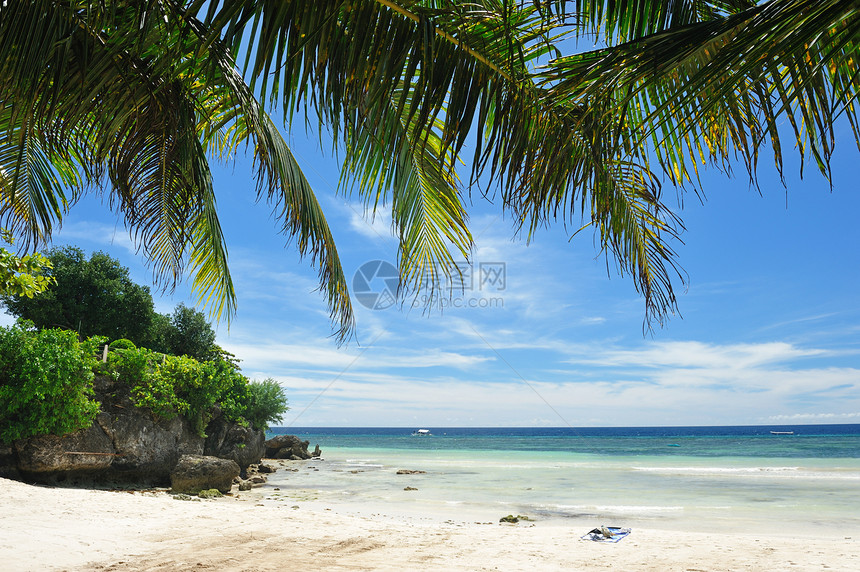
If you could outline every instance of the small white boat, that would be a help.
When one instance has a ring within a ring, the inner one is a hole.
[[[411,434],[413,435],[411,436],[432,436],[432,433],[427,429],[419,429]]]
[[[794,431],[770,431],[770,434],[775,435],[794,435]]]

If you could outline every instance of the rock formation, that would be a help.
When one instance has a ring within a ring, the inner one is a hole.
[[[170,474],[171,488],[174,493],[194,494],[211,489],[216,489],[222,493],[229,493],[232,486],[233,479],[239,475],[240,470],[236,462],[230,459],[221,459],[216,457],[195,455],[183,455]]]
[[[244,427],[229,421],[219,414],[207,426],[203,454],[235,461],[240,468],[242,477],[246,477],[246,470],[250,465],[259,463],[266,451],[264,431],[256,431],[249,427]]]
[[[265,442],[265,455],[267,458],[278,459],[303,460],[309,459],[313,457],[319,457],[321,454],[318,444],[313,453],[308,452],[309,441],[301,441],[298,437],[291,435],[278,435]]]
[[[91,427],[63,436],[45,435],[19,440],[8,446],[0,446],[0,475],[39,482],[98,483],[168,486],[173,469],[182,455],[204,455],[229,459],[243,472],[249,465],[259,462],[265,449],[263,432],[240,426],[225,419],[216,407],[212,412],[212,418],[205,430],[207,437],[200,436],[189,421],[180,415],[167,420],[154,415],[149,409],[135,407],[131,401],[128,386],[114,381],[110,377],[97,376],[94,382],[95,399],[101,403],[101,411]]]

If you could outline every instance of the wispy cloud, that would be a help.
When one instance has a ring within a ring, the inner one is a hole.
[[[821,322],[838,314],[834,312],[820,314],[809,316],[803,316],[788,320],[778,322],[764,326],[759,329],[763,331],[783,328],[786,326],[791,325],[802,324],[814,322]]]
[[[320,340],[316,343],[278,343],[262,340],[256,343],[240,343],[227,341],[222,344],[228,351],[242,357],[244,366],[251,370],[262,372],[269,371],[274,374],[288,370],[297,366],[319,368],[329,371],[333,368],[344,367],[352,362],[359,353],[363,352],[365,348],[334,349],[326,340]],[[391,369],[410,370],[418,368],[451,368],[461,370],[468,369],[493,359],[487,356],[442,350],[437,348],[421,349],[411,349],[403,347],[376,345],[362,355],[362,359],[354,363],[353,369],[371,369],[383,371]]]
[[[847,423],[853,423],[860,418],[860,412],[851,412],[847,413],[800,413],[789,415],[774,415],[767,418],[770,422],[784,423],[788,424],[817,422],[830,423],[837,421],[843,421]]]
[[[349,225],[352,230],[363,236],[374,239],[392,239],[392,225],[390,213],[383,209],[379,209],[374,213],[364,212],[357,207],[349,205]]]
[[[428,376],[384,374],[372,369],[350,372],[329,387],[321,399],[303,415],[302,422],[308,424],[338,424],[344,411],[349,411],[352,424],[379,424],[381,414],[389,424],[510,425],[652,425],[740,424],[760,419],[764,422],[801,422],[851,420],[860,406],[856,387],[843,390],[843,402],[828,413],[821,413],[812,418],[794,405],[794,393],[783,391],[775,379],[760,383],[758,388],[745,388],[731,384],[674,386],[613,380],[599,380],[586,383],[548,382],[526,377],[526,383],[512,375],[493,380],[465,380],[444,375]],[[294,410],[302,409],[328,385],[331,377],[278,377],[287,388]],[[815,371],[797,372],[797,379],[812,375],[827,378],[817,385],[840,382],[858,375],[855,370],[839,372]],[[787,386],[796,388],[793,379]]]
[[[137,250],[127,230],[118,222],[113,225],[91,221],[74,221],[63,225],[57,238],[70,243],[78,242],[99,244],[107,246],[117,246],[125,249],[128,253],[137,254]]]
[[[826,350],[800,348],[785,342],[719,345],[694,341],[648,342],[644,347],[633,349],[610,349],[596,350],[590,347],[587,354],[564,360],[568,363],[618,367],[655,368],[707,368],[742,369],[755,368],[768,364],[781,363],[802,358],[819,357],[829,354]]]

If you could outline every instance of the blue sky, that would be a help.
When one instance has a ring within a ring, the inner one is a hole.
[[[475,193],[469,211],[476,244],[472,287],[458,297],[461,306],[426,313],[397,306],[373,311],[356,301],[357,339],[340,348],[333,339],[324,297],[317,291],[316,272],[281,236],[266,204],[255,204],[250,158],[215,169],[215,184],[240,306],[231,327],[218,326],[218,343],[241,358],[245,374],[253,378],[273,377],[287,389],[291,407],[281,424],[299,426],[613,426],[838,423],[860,423],[860,248],[860,196],[856,179],[858,155],[847,128],[842,128],[833,167],[833,189],[809,164],[801,181],[795,156],[786,167],[787,191],[766,159],[761,161],[761,195],[751,189],[740,165],[735,179],[713,171],[704,177],[705,205],[689,194],[680,213],[687,229],[676,248],[690,285],[678,291],[680,313],[650,335],[643,334],[644,304],[628,278],[608,274],[588,231],[569,241],[561,225],[539,233],[529,246],[495,205]],[[296,131],[290,141],[327,214],[349,280],[364,263],[377,260],[396,263],[396,244],[384,215],[367,221],[361,204],[336,194],[338,163]],[[151,284],[151,276],[120,221],[98,197],[90,196],[74,207],[53,244],[75,244],[87,251],[102,250],[121,260],[139,283]],[[168,313],[179,302],[194,303],[187,283],[168,296],[154,292],[158,311]],[[481,269],[495,272],[493,281],[480,282]],[[664,189],[671,205],[674,190]],[[497,280],[504,264],[504,282]]]

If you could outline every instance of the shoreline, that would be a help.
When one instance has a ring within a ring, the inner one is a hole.
[[[789,530],[754,530],[728,534],[692,531],[672,531],[635,527],[629,537],[614,545],[580,540],[594,522],[523,522],[513,525],[452,520],[440,521],[417,514],[387,514],[373,508],[327,499],[301,504],[263,502],[271,490],[265,487],[215,500],[179,501],[163,490],[137,492],[45,487],[0,478],[0,512],[4,528],[0,540],[0,560],[10,572],[44,570],[156,571],[206,569],[223,571],[328,570],[484,570],[505,569],[576,570],[615,569],[655,571],[780,570],[860,570],[860,537],[847,535],[832,527],[822,527],[820,537]]]

